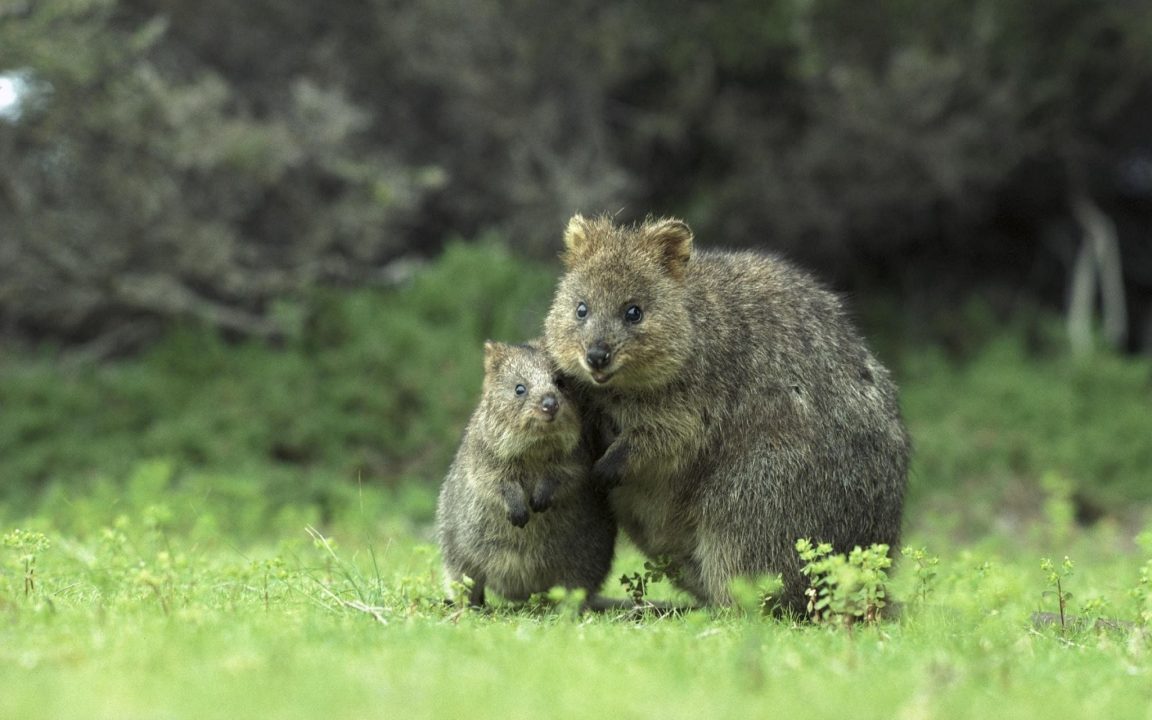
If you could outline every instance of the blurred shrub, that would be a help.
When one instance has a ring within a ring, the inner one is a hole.
[[[283,75],[270,91],[252,98],[204,58],[189,59],[180,43],[171,42],[167,15],[135,15],[115,0],[77,0],[67,3],[31,3],[4,12],[0,28],[5,63],[29,67],[50,93],[42,108],[0,129],[0,325],[10,333],[77,341],[99,340],[94,350],[104,355],[134,345],[172,323],[193,320],[239,336],[271,338],[282,332],[269,313],[273,298],[293,295],[322,281],[367,279],[375,265],[403,251],[395,229],[409,217],[429,179],[390,159],[387,149],[367,144],[362,136],[371,116],[351,100],[340,86],[306,74]]]
[[[286,332],[276,299],[295,300],[312,287],[371,283],[399,255],[432,255],[448,236],[474,237],[491,228],[527,255],[551,256],[563,221],[573,212],[615,212],[625,221],[653,212],[685,215],[708,245],[767,245],[787,251],[845,289],[891,286],[914,308],[932,308],[995,282],[1060,306],[1083,231],[1068,209],[1071,192],[1085,192],[1112,218],[1131,210],[1135,229],[1119,239],[1134,328],[1152,317],[1152,258],[1145,249],[1152,188],[1143,118],[1152,104],[1152,4],[1077,0],[883,0],[865,5],[847,0],[682,2],[350,0],[335,5],[274,0],[72,0],[7,4],[0,11],[4,69],[27,69],[52,89],[49,98],[16,124],[0,122],[0,333],[69,342],[99,340],[92,352],[108,354],[156,336],[159,329],[191,318],[243,337],[276,337]]]
[[[56,479],[66,481],[130,473],[140,457],[168,458],[176,468],[207,467],[238,475],[249,469],[268,479],[272,492],[287,500],[309,499],[322,506],[340,493],[330,487],[332,477],[374,484],[412,480],[426,484],[438,482],[454,452],[462,428],[477,399],[482,375],[482,340],[492,337],[517,342],[534,336],[546,310],[556,272],[515,259],[497,244],[450,245],[441,259],[398,289],[313,293],[293,308],[300,330],[278,350],[257,342],[226,346],[210,329],[189,325],[171,334],[140,359],[96,366],[43,360],[0,360],[0,446],[5,448],[5,481],[0,495],[20,496]]]
[[[630,75],[635,35],[645,31],[631,24],[628,10],[595,0],[552,2],[481,0],[467,2],[378,0],[375,4],[376,36],[351,59],[357,95],[379,113],[376,138],[383,144],[397,146],[412,162],[431,163],[445,173],[445,187],[430,198],[420,235],[434,239],[445,232],[473,233],[491,228],[537,257],[554,254],[562,224],[574,211],[613,212],[637,195],[639,175],[626,170],[615,137],[618,117],[628,109],[612,95],[612,88]]]
[[[950,303],[957,293],[1007,278],[1059,301],[1074,245],[1057,247],[1043,232],[1069,217],[1068,194],[1080,182],[1102,199],[1115,199],[1108,171],[1123,153],[1137,151],[1123,127],[1140,125],[1137,98],[1147,98],[1152,77],[1152,6],[1136,3],[1031,0],[958,2],[815,0],[765,3],[736,2],[696,5],[658,19],[630,98],[636,105],[626,145],[648,190],[644,205],[686,214],[713,242],[775,245],[852,287],[882,282]],[[660,174],[645,175],[648,162],[659,163]],[[643,2],[643,15],[664,4]],[[1145,272],[1143,268],[1127,268],[1131,278]]]
[[[1067,355],[1035,356],[1016,333],[1001,334],[959,365],[925,348],[905,358],[902,402],[914,439],[913,492],[957,491],[959,486],[990,489],[1023,480],[1034,489],[1044,485],[1046,477],[1055,472],[1070,484],[1069,490],[1087,501],[1118,509],[1131,500],[1152,500],[1152,411],[1152,362],[1104,354],[1079,361]]]
[[[151,483],[166,483],[190,507],[201,493],[230,498],[238,508],[218,522],[243,525],[245,513],[265,513],[251,522],[266,525],[277,512],[293,513],[292,522],[319,522],[357,507],[357,485],[404,489],[436,487],[446,469],[479,393],[483,339],[525,340],[538,334],[557,270],[518,259],[499,244],[451,244],[439,259],[393,290],[317,291],[275,310],[293,330],[279,349],[260,342],[225,344],[212,329],[190,324],[172,332],[142,357],[97,365],[48,355],[0,358],[0,446],[4,448],[4,482],[0,487],[0,503],[18,509],[38,494],[68,502],[70,486],[93,484],[93,502],[132,503],[132,496],[155,497]],[[991,328],[986,314],[972,308],[965,315],[986,337],[957,357],[937,348],[890,346],[901,383],[905,414],[915,443],[912,488],[917,498],[964,488],[1040,487],[1044,477],[1057,472],[1076,494],[1109,508],[1152,497],[1152,412],[1152,364],[1105,354],[1078,363],[1042,340]],[[427,520],[429,494],[423,492],[390,496]]]

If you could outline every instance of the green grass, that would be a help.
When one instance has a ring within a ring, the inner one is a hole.
[[[282,347],[227,344],[195,328],[182,328],[142,357],[100,364],[51,353],[0,357],[0,629],[0,718],[731,717],[1145,717],[1152,698],[1151,538],[1136,539],[1152,521],[1152,363],[1103,355],[1077,362],[1054,350],[1026,351],[1022,332],[1000,328],[957,361],[926,347],[905,348],[893,358],[915,447],[906,541],[940,558],[934,579],[922,585],[915,561],[905,558],[889,584],[904,613],[877,626],[836,627],[800,625],[732,610],[698,611],[675,617],[576,614],[569,608],[498,608],[488,615],[445,608],[431,525],[437,487],[480,387],[482,339],[527,339],[538,332],[557,269],[517,261],[496,244],[457,245],[401,288],[311,294],[281,308],[294,330]],[[1072,614],[1133,622],[1120,633],[1033,626],[1031,614],[1058,610],[1042,560],[1074,559],[1075,573],[1062,580]],[[618,576],[642,571],[643,557],[625,545],[605,590],[623,598]],[[658,583],[653,598],[684,600]]]
[[[1039,560],[1068,553],[1078,562],[1063,588],[1074,595],[1069,609],[1137,622],[1144,607],[1131,595],[1147,556],[1134,548],[1128,531],[1108,522],[1088,530],[1066,525],[1060,513],[1036,517],[1021,540],[991,536],[968,547],[957,547],[923,518],[913,520],[912,541],[941,556],[937,576],[924,586],[908,561],[892,582],[892,592],[905,603],[900,619],[854,628],[802,625],[732,610],[695,611],[678,617],[634,618],[623,614],[577,615],[569,608],[498,608],[488,614],[443,607],[437,556],[426,525],[393,508],[394,493],[367,489],[361,509],[333,524],[321,543],[305,531],[306,517],[273,519],[257,536],[219,530],[233,503],[185,488],[145,488],[140,479],[115,507],[60,495],[22,520],[4,525],[9,544],[0,551],[0,717],[42,718],[667,717],[759,717],[768,714],[869,717],[1057,717],[1144,717],[1152,684],[1152,641],[1141,627],[1114,633],[1033,627],[1031,612],[1057,609]],[[28,534],[22,546],[12,540],[14,526],[43,534],[50,545],[34,552],[34,588],[26,592]],[[624,595],[614,578],[642,565],[635,551],[624,548],[608,593]]]

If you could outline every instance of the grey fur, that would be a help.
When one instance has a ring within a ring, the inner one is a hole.
[[[486,588],[518,602],[554,586],[585,589],[590,597],[598,592],[611,566],[616,530],[605,494],[589,483],[591,457],[581,437],[581,421],[574,402],[555,386],[554,370],[547,356],[534,345],[512,346],[489,342],[486,346],[483,396],[465,431],[464,437],[441,489],[437,511],[438,534],[448,591],[466,575],[473,580],[470,604],[484,605]],[[558,408],[551,422],[542,407],[546,395],[556,399]],[[526,388],[523,397],[515,393],[517,384]]]
[[[545,346],[560,369],[588,391],[604,423],[615,437],[593,468],[599,482],[611,489],[610,500],[620,526],[649,557],[668,556],[680,569],[679,585],[704,603],[727,604],[732,577],[780,572],[785,582],[782,603],[797,611],[804,607],[804,585],[794,544],[800,536],[830,542],[840,551],[876,542],[898,547],[909,450],[894,383],[852,326],[838,298],[791,264],[768,254],[694,250],[691,231],[679,220],[650,221],[638,227],[617,227],[607,217],[589,220],[576,216],[565,233],[567,273],[561,279],[545,325]],[[598,342],[611,357],[608,366],[593,370],[585,353]],[[633,303],[644,310],[641,322],[629,323],[624,314]],[[587,317],[576,317],[577,303],[586,303]]]

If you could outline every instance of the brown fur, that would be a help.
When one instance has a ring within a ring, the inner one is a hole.
[[[485,344],[485,373],[482,398],[469,423],[454,462],[441,489],[437,511],[438,532],[447,584],[451,587],[466,575],[473,580],[470,603],[483,606],[487,587],[510,600],[524,600],[532,593],[546,591],[554,586],[585,589],[590,596],[597,593],[611,566],[616,530],[604,493],[593,488],[588,479],[591,457],[581,437],[581,420],[572,400],[555,385],[553,368],[547,356],[535,345],[514,346],[491,342]],[[547,397],[556,401],[556,412],[551,415],[543,409]],[[517,384],[525,387],[523,396],[516,393]]]
[[[576,215],[565,232],[565,273],[546,321],[545,346],[560,369],[588,392],[614,439],[594,465],[594,477],[611,490],[610,499],[620,525],[648,556],[669,556],[680,568],[680,584],[704,603],[728,603],[728,584],[734,576],[781,572],[785,581],[784,604],[796,610],[803,606],[803,583],[793,543],[801,536],[831,542],[840,551],[872,543],[898,545],[909,448],[893,382],[853,328],[838,298],[790,264],[768,254],[695,250],[689,226],[677,220],[650,221],[637,227],[619,227],[605,217],[588,220]],[[606,365],[594,369],[586,354],[595,345],[610,354]],[[633,304],[644,312],[640,322],[629,322],[624,315]],[[579,320],[575,308],[583,301],[588,315]]]

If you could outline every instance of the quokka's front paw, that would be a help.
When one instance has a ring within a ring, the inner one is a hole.
[[[508,520],[515,526],[519,528],[525,527],[529,521],[530,515],[528,508],[518,508],[513,510],[509,510],[507,516]]]
[[[534,495],[530,500],[530,509],[536,513],[542,513],[548,510],[552,506],[551,498],[541,498]]]
[[[529,500],[529,505],[532,511],[539,513],[547,511],[552,505],[555,492],[555,487],[553,483],[545,481],[537,485]]]
[[[591,475],[592,481],[595,486],[605,491],[611,490],[621,484],[626,461],[626,452],[622,450],[610,450],[593,464]]]

